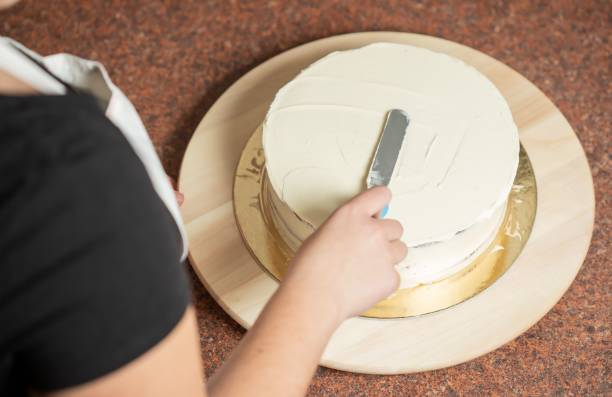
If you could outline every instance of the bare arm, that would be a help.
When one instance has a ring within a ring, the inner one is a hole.
[[[324,347],[341,320],[339,313],[321,296],[300,294],[299,290],[287,282],[272,298],[254,325],[248,332],[239,346],[232,354],[231,358],[211,380],[209,384],[209,391],[212,396],[298,396],[303,395],[317,366]]]
[[[399,277],[393,266],[406,256],[406,246],[398,240],[402,233],[401,225],[397,221],[376,219],[372,216],[376,214],[390,201],[390,192],[385,188],[376,188],[357,197],[334,214],[319,231],[306,241],[292,262],[287,276],[258,319],[229,360],[210,381],[209,391],[212,396],[295,396],[304,395],[324,349],[331,335],[344,319],[359,314],[390,294],[398,287]]]
[[[362,194],[340,209],[305,243],[296,256],[285,279],[256,322],[227,362],[210,381],[209,392],[211,396],[299,396],[305,393],[327,342],[339,324],[346,318],[357,315],[394,291],[398,287],[399,277],[393,266],[406,255],[406,247],[399,240],[402,233],[401,225],[396,221],[375,219],[374,215],[391,199],[387,188],[376,188]],[[155,347],[131,363],[106,376],[80,386],[48,394],[53,397],[140,396],[206,396],[194,312],[191,306],[175,329]]]

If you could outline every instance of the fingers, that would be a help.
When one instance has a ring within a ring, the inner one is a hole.
[[[408,250],[407,246],[403,242],[399,240],[394,240],[389,243],[389,248],[393,264],[398,264],[406,257]]]
[[[179,206],[181,206],[182,205],[184,201],[184,197],[183,193],[182,193],[177,190],[177,186],[176,182],[173,177],[168,176],[168,179],[174,191],[176,200]]]
[[[390,219],[383,219],[379,221],[379,225],[380,224],[387,240],[391,241],[400,239],[403,233],[403,228],[400,222],[396,220]]]
[[[182,193],[178,191],[173,192],[175,193],[176,200],[179,206],[181,206],[182,205],[184,201],[184,197],[183,193]]]
[[[400,276],[396,269],[394,267],[392,270],[390,281],[390,291],[394,292],[399,288],[400,284]]]
[[[367,190],[352,199],[350,203],[356,208],[366,213],[370,216],[373,216],[379,213],[391,200],[391,190],[385,186],[379,186]]]

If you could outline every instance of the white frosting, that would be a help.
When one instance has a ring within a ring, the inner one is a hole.
[[[440,242],[425,244],[410,248],[407,256],[397,267],[401,277],[401,289],[431,282],[447,277],[462,269],[485,250],[495,236],[504,217],[506,206],[504,205],[497,210],[489,219],[478,223],[450,239]],[[300,219],[280,199],[272,189],[266,189],[266,201],[271,210],[271,221],[291,250],[297,251],[301,244],[315,229],[309,224]]]
[[[402,263],[397,266],[401,277],[401,288],[428,283],[445,278],[462,269],[486,249],[495,237],[505,215],[506,206],[504,205],[494,212],[490,218],[475,225],[449,239],[442,242],[427,244],[411,248]]]
[[[293,234],[295,241],[302,240],[328,217],[334,209],[365,189],[365,180],[386,114],[391,108],[401,108],[409,114],[411,121],[390,186],[393,196],[388,217],[398,219],[405,228],[404,242],[413,250],[401,267],[408,268],[415,278],[437,275],[462,263],[492,237],[503,215],[506,200],[516,173],[519,149],[518,134],[509,107],[495,86],[477,70],[454,58],[419,47],[386,43],[377,43],[359,49],[333,53],[313,64],[280,90],[271,105],[264,124],[263,141],[268,178],[275,193],[284,228]]]

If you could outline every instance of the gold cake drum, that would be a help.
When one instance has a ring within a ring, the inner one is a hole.
[[[461,271],[436,282],[399,290],[367,311],[361,316],[379,318],[394,318],[416,316],[442,310],[467,300],[490,286],[509,268],[519,255],[529,237],[535,218],[537,202],[536,183],[531,163],[523,147],[521,146],[518,170],[507,203],[507,207],[504,219],[495,238],[482,254]],[[265,160],[262,145],[262,130],[261,125],[251,136],[244,149],[237,167],[234,182],[234,211],[238,227],[246,245],[257,263],[277,280],[281,280],[286,272],[294,253],[283,240],[272,222],[268,194],[269,185],[266,181]]]

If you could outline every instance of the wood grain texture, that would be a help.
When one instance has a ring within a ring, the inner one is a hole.
[[[377,41],[388,41],[418,45],[455,56],[476,67],[494,82],[509,102],[523,143],[533,163],[538,190],[538,210],[531,237],[523,252],[511,269],[492,286],[472,299],[448,310],[415,318],[388,320],[358,318],[347,320],[336,332],[324,353],[322,364],[334,368],[357,372],[384,374],[415,372],[450,366],[484,354],[515,338],[540,319],[561,297],[576,275],[587,251],[593,229],[594,197],[590,171],[581,146],[567,121],[544,94],[526,79],[505,65],[478,51],[446,40],[421,35],[387,32],[342,35],[317,41],[293,49],[271,59],[246,74],[223,94],[202,120],[188,146],[181,168],[179,186],[188,198],[183,212],[191,244],[190,261],[199,277],[220,305],[241,325],[248,328],[277,286],[276,282],[256,265],[243,244],[233,218],[231,193],[234,170],[244,143],[262,119],[275,92],[307,65],[331,51],[353,48]]]

